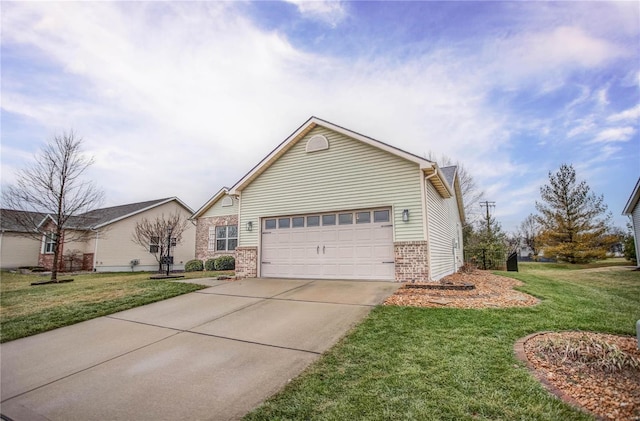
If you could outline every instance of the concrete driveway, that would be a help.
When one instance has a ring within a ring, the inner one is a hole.
[[[0,345],[0,410],[3,416],[16,421],[25,420],[224,420],[240,418],[295,377],[364,318],[373,306],[380,303],[398,288],[399,284],[382,282],[250,279],[235,282],[206,280],[211,287],[192,293]]]

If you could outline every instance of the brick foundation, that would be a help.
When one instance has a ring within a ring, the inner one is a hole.
[[[420,282],[429,281],[428,250],[428,245],[426,241],[410,241],[406,242],[394,242],[395,266],[395,282]]]
[[[238,224],[238,215],[227,215],[225,216],[210,217],[202,218],[198,218],[196,224],[196,243],[195,258],[204,261],[211,258],[215,258],[224,255],[231,255],[237,258],[237,253],[235,252],[209,250],[209,228],[212,227]]]
[[[246,278],[257,277],[258,259],[258,251],[257,247],[238,247],[236,250],[236,264],[235,268],[237,278]]]

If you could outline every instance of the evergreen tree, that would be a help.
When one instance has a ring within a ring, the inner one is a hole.
[[[555,257],[559,260],[571,263],[583,263],[605,257],[609,246],[604,240],[609,228],[610,215],[604,202],[603,196],[598,196],[591,192],[586,182],[576,180],[576,173],[572,165],[563,164],[555,175],[549,171],[549,184],[542,186],[540,190],[542,202],[536,202],[536,208],[539,213],[536,218],[542,227],[541,240],[545,256]]]

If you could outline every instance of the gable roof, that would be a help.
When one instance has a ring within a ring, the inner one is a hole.
[[[457,166],[449,166],[445,167],[440,168],[445,179],[450,186],[453,186],[455,177],[456,177],[457,171]]]
[[[464,210],[463,200],[460,182],[458,175],[458,166],[448,166],[446,167],[442,167],[441,170],[446,180],[453,188],[456,194],[455,195],[460,218],[463,224],[465,223],[465,218],[466,218]]]
[[[227,187],[223,187],[215,194],[200,208],[192,215],[190,219],[195,219],[200,216],[214,204],[221,198],[225,195],[228,194],[229,190]]]
[[[193,210],[176,197],[166,198],[122,205],[93,210],[80,215],[74,216],[68,219],[65,228],[70,229],[78,229],[83,230],[100,228],[110,224],[156,207],[172,201],[176,201],[192,214]],[[55,222],[52,216],[48,213],[44,213],[21,211],[2,209],[2,229],[6,231],[27,232],[17,221],[17,217],[22,216],[28,216],[30,220],[41,221],[33,227],[39,226],[48,218]]]
[[[177,202],[192,214],[193,210],[176,197],[167,198],[154,200],[123,205],[98,209],[88,212],[77,217],[82,222],[84,222],[86,227],[99,228],[129,217],[148,210],[173,201]]]
[[[6,209],[0,209],[0,230],[10,232],[24,232],[22,233],[32,232],[25,228],[23,224],[22,224],[17,221],[23,220],[31,222],[34,226],[34,229],[41,225],[48,216],[46,213],[16,210]]]
[[[629,198],[622,214],[625,215],[631,215],[640,200],[640,176]]]
[[[409,161],[416,163],[419,167],[426,175],[435,174],[431,181],[442,196],[446,198],[452,196],[453,192],[436,163],[385,143],[313,116],[290,135],[244,176],[229,190],[229,194],[236,195],[263,173],[268,168],[294,145],[313,129],[319,126],[326,128],[387,152]]]

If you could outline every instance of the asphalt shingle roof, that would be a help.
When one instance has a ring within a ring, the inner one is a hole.
[[[71,218],[67,221],[67,228],[72,228],[87,229],[96,227],[138,212],[166,201],[172,198],[164,198],[155,200],[97,209]],[[43,213],[11,210],[7,209],[0,209],[0,221],[2,230],[6,231],[21,232],[26,232],[25,228],[17,221],[18,219],[28,217],[30,221],[34,221],[34,227],[45,218],[47,214]]]

